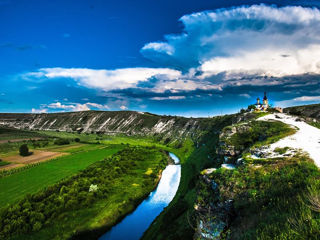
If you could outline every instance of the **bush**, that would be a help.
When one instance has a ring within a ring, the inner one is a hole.
[[[22,156],[26,156],[30,155],[28,146],[26,145],[28,144],[24,144],[20,146],[19,151],[20,155]]]
[[[76,142],[80,142],[80,138],[75,138],[74,141]]]
[[[56,140],[55,139],[54,144],[59,145],[63,145],[70,144],[69,140],[68,139],[64,139],[60,138]]]

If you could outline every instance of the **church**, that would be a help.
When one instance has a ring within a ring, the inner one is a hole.
[[[265,111],[267,110],[269,106],[268,99],[265,91],[264,93],[264,97],[262,102],[261,104],[260,99],[258,96],[257,101],[255,105],[255,111]]]

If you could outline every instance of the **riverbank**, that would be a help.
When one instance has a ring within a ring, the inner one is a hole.
[[[162,173],[161,179],[158,185],[155,190],[151,192],[147,198],[130,214],[125,217],[120,223],[116,225],[100,238],[100,240],[109,240],[124,239],[139,240],[145,231],[153,221],[171,201],[175,195],[179,185],[180,180],[181,168],[178,164],[179,160],[174,154],[170,153],[170,157],[171,157],[175,164],[173,165],[171,164],[166,167]]]

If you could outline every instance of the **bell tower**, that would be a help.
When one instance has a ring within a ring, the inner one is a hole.
[[[266,108],[268,108],[268,99],[266,93],[267,92],[264,92],[263,105],[265,105]]]

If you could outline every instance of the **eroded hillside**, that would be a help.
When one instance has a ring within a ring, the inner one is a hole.
[[[284,109],[284,112],[289,114],[298,116],[312,118],[320,120],[320,104],[311,104],[313,105],[308,105],[289,107]]]
[[[0,125],[19,129],[32,130],[42,130],[61,131],[85,133],[123,134],[130,135],[160,135],[164,137],[193,137],[197,136],[202,132],[206,130],[210,127],[210,118],[188,118],[172,116],[162,116],[146,113],[130,111],[85,111],[81,112],[40,114],[18,114],[4,113],[0,114]]]

